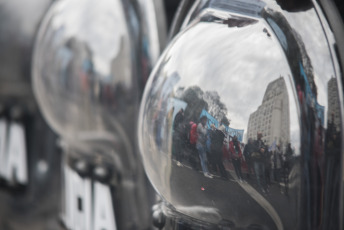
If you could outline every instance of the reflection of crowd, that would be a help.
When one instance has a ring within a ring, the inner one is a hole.
[[[210,166],[211,164],[213,170],[215,171],[219,170],[221,175],[223,179],[228,179],[227,173],[223,164],[223,145],[225,137],[225,132],[224,134],[225,129],[223,125],[218,129],[217,130],[213,124],[212,127],[209,131],[210,146],[210,150],[208,154],[210,159]]]
[[[281,189],[281,184],[283,181],[287,192],[288,180],[288,175],[291,169],[293,156],[293,151],[290,142],[287,146],[285,153],[283,153],[282,149],[280,144],[273,146],[268,147],[262,139],[262,133],[258,132],[257,135],[257,140],[248,139],[249,140],[244,149],[244,155],[247,163],[248,171],[248,175],[251,174],[253,168],[253,173],[255,174],[258,185],[264,194],[269,192],[269,188],[272,183],[272,178],[278,185]]]
[[[288,180],[288,175],[291,169],[293,153],[290,143],[287,146],[284,152],[280,144],[273,146],[267,146],[262,139],[262,133],[257,133],[257,140],[249,139],[247,144],[245,145],[238,140],[237,136],[231,136],[226,133],[224,124],[217,128],[212,124],[208,129],[206,116],[202,116],[199,123],[185,121],[184,110],[182,109],[176,114],[173,126],[173,142],[172,151],[173,157],[180,166],[180,163],[187,164],[193,168],[202,171],[205,177],[213,178],[216,173],[223,179],[228,180],[228,175],[225,166],[230,161],[239,182],[243,182],[243,168],[247,173],[247,178],[255,177],[258,185],[263,193],[268,193],[273,179],[280,187],[283,182],[287,189]]]

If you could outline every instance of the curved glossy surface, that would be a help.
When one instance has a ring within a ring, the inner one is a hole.
[[[36,42],[33,64],[33,80],[34,90],[42,111],[51,126],[69,145],[73,145],[77,142],[85,142],[78,147],[86,151],[95,151],[89,147],[82,147],[91,141],[104,140],[118,146],[117,151],[132,152],[134,127],[140,93],[147,78],[154,60],[160,52],[159,41],[159,32],[154,21],[144,15],[156,15],[148,9],[137,8],[139,4],[119,1],[103,1],[98,4],[88,1],[57,1],[51,8],[42,23]],[[134,164],[134,160],[129,158],[125,164],[128,170],[134,167],[127,164]],[[146,2],[153,8],[151,1]],[[146,19],[141,22],[140,17]]]
[[[111,116],[124,117],[134,107],[138,100],[137,85],[134,72],[136,63],[132,62],[131,55],[132,49],[130,32],[125,18],[123,7],[120,1],[103,1],[99,4],[94,5],[91,1],[74,1],[58,1],[50,10],[43,22],[39,32],[35,49],[33,68],[33,81],[37,99],[44,114],[54,130],[66,139],[71,141],[76,139],[84,133],[96,132],[103,133],[109,130],[108,125]]]
[[[139,117],[139,143],[147,175],[156,189],[174,212],[179,213],[193,219],[215,226],[228,226],[232,228],[283,229],[327,229],[333,227],[338,228],[341,215],[339,208],[342,160],[343,100],[338,60],[332,47],[335,42],[318,5],[309,5],[301,11],[290,13],[284,10],[274,1],[239,1],[198,1],[185,22],[185,26],[169,45],[150,77],[144,94]]]
[[[164,33],[154,20],[163,16],[162,12],[155,11],[155,6],[152,0],[138,1],[104,0],[96,3],[90,0],[63,0],[55,2],[46,15],[40,27],[34,50],[32,79],[36,98],[45,118],[54,131],[60,135],[66,158],[64,168],[72,168],[65,171],[65,177],[70,179],[63,189],[66,197],[65,224],[70,228],[85,226],[81,217],[78,221],[68,210],[75,208],[68,199],[74,195],[69,192],[72,179],[79,178],[70,176],[78,173],[88,180],[99,181],[106,184],[108,190],[112,189],[110,198],[103,198],[108,203],[114,202],[115,217],[107,213],[107,218],[114,222],[119,229],[147,229],[150,225],[149,205],[151,204],[154,193],[146,179],[135,145],[136,121],[141,94],[149,73],[160,52],[160,37]],[[85,186],[83,192],[89,194],[90,187]],[[68,222],[70,217],[72,222]]]

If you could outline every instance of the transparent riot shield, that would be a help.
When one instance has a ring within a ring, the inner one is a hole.
[[[342,22],[331,19],[341,20],[335,8],[328,8],[324,2],[310,1],[200,0],[192,3],[184,2],[188,11],[180,10],[182,19],[176,18],[171,35],[172,39],[154,69],[146,86],[139,115],[138,133],[139,145],[147,175],[161,198],[161,203],[154,208],[155,227],[164,229],[342,229],[343,183],[343,47],[340,42],[344,39]]]

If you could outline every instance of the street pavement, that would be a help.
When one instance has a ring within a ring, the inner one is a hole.
[[[296,229],[298,212],[297,206],[298,197],[294,194],[290,195],[293,189],[289,189],[289,195],[285,194],[284,185],[280,186],[276,183],[271,184],[269,190],[271,191],[267,194],[260,192],[255,178],[252,174],[249,180],[246,176],[245,181],[241,182],[237,180],[234,172],[231,163],[226,163],[226,168],[229,175],[229,180],[225,180],[216,175],[211,179],[204,176],[202,172],[193,169],[185,163],[180,163],[173,161],[171,176],[171,188],[172,200],[176,206],[188,207],[194,207],[201,206],[218,210],[222,218],[227,221],[234,223],[236,227],[245,228],[256,226],[259,229]]]

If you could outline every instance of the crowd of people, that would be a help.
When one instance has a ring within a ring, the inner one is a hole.
[[[236,136],[230,136],[225,130],[224,124],[218,127],[212,124],[208,127],[207,119],[206,115],[201,117],[198,124],[192,121],[186,122],[184,119],[184,112],[182,108],[176,115],[173,125],[173,136],[172,155],[177,164],[188,164],[193,168],[202,172],[205,177],[212,178],[216,175],[225,180],[229,179],[228,173],[226,169],[230,168],[234,171],[239,182],[246,182],[243,176],[243,172],[247,174],[247,179],[255,179],[260,189],[264,193],[269,193],[269,188],[273,181],[276,182],[282,191],[282,184],[287,190],[288,182],[288,175],[291,168],[293,153],[290,142],[283,152],[281,145],[277,144],[272,148],[266,145],[262,138],[262,133],[258,132],[256,141],[250,138],[247,144],[241,143]]]

